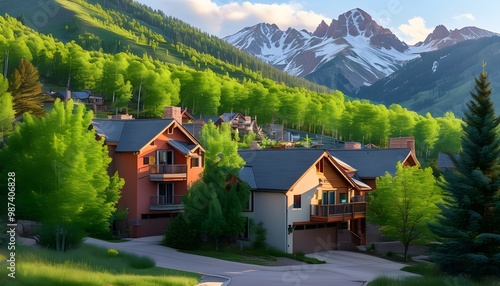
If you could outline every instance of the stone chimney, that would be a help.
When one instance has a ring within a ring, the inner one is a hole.
[[[410,148],[414,156],[415,154],[415,138],[413,137],[401,137],[397,138],[389,138],[389,148]]]
[[[162,118],[169,118],[177,120],[178,124],[182,124],[182,115],[181,108],[179,107],[171,106],[167,106],[165,107],[164,108],[164,117]]]
[[[345,142],[344,149],[347,150],[356,150],[361,149],[361,143],[357,142]]]

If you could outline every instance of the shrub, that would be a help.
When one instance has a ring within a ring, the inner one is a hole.
[[[82,239],[86,236],[86,232],[77,227],[73,226],[61,226],[57,225],[43,224],[39,230],[39,242],[42,246],[59,251],[64,252],[70,249],[76,248],[82,243]]]
[[[255,239],[252,245],[253,248],[258,249],[262,249],[266,248],[266,241],[267,231],[264,227],[262,221],[258,223],[255,230]]]
[[[186,221],[182,215],[178,215],[169,222],[165,231],[164,241],[164,245],[178,249],[186,250],[190,250],[199,248],[200,244],[198,232],[189,225],[188,225]]]
[[[112,256],[114,257],[119,255],[119,252],[117,250],[113,249],[108,249],[107,252],[108,256]]]
[[[132,268],[139,269],[146,269],[151,268],[156,266],[156,263],[152,258],[145,256],[132,255],[130,259],[130,265]]]

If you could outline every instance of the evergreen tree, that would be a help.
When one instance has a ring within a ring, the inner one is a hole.
[[[43,99],[41,95],[42,89],[41,90],[42,85],[39,80],[39,74],[37,70],[28,59],[21,59],[19,66],[14,72],[11,77],[10,84],[10,91],[13,98],[14,109],[16,113],[16,117],[25,113],[28,112],[38,117],[44,116],[45,112],[42,103]]]
[[[461,141],[462,151],[458,156],[452,156],[455,167],[452,171],[444,173],[445,182],[443,186],[445,197],[445,203],[440,206],[442,212],[437,224],[430,226],[434,233],[438,236],[441,243],[433,249],[433,258],[444,272],[455,275],[465,275],[477,278],[490,275],[500,276],[500,155],[499,118],[495,117],[494,107],[490,97],[492,90],[489,86],[488,75],[484,70],[484,63],[483,70],[476,79],[475,93],[471,92],[472,99],[467,105],[463,120],[464,130]]]

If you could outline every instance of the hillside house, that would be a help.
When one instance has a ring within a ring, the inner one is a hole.
[[[259,150],[240,150],[239,154],[247,162],[240,172],[239,177],[250,185],[251,189],[250,205],[244,215],[252,219],[257,223],[262,222],[267,230],[267,245],[291,254],[300,251],[307,253],[324,250],[336,249],[342,241],[347,240],[357,245],[364,245],[365,230],[366,204],[364,200],[365,192],[370,191],[371,187],[354,177],[355,169],[337,159],[324,150],[316,149],[263,149]]]
[[[118,204],[118,210],[128,210],[126,220],[117,223],[114,227],[116,232],[123,236],[140,237],[163,234],[168,221],[177,214],[183,211],[182,196],[194,181],[198,180],[204,168],[204,150],[200,144],[183,126],[179,118],[174,119],[167,116],[172,113],[172,107],[166,107],[166,119],[131,119],[127,120],[107,119],[93,119],[93,125],[99,138],[103,139],[108,148],[112,161],[108,169],[111,174],[117,171],[125,181]]]

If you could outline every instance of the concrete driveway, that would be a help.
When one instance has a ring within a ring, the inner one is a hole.
[[[308,255],[328,262],[320,265],[305,264],[286,266],[260,266],[227,261],[217,259],[178,252],[174,249],[159,245],[162,236],[135,239],[120,243],[114,243],[88,238],[85,243],[111,248],[148,256],[156,260],[156,266],[199,273],[205,275],[201,285],[260,285],[264,286],[285,285],[327,285],[358,286],[365,285],[377,277],[381,276],[402,277],[415,275],[398,270],[406,265],[363,254],[343,251],[334,251],[320,252]]]

